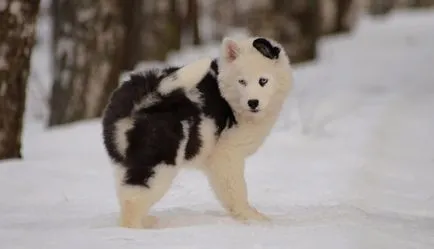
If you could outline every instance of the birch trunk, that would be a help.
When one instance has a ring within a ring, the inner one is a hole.
[[[15,158],[21,158],[21,142],[23,122],[23,116],[25,108],[26,89],[30,66],[30,59],[35,38],[35,32],[36,20],[39,8],[39,0],[0,0],[0,160]]]
[[[94,118],[101,115],[111,92],[118,84],[118,79],[123,60],[124,27],[122,16],[123,0],[54,0],[53,5],[54,35],[54,82],[50,102],[50,111],[49,126],[63,124],[84,119]]]
[[[333,33],[346,33],[351,31],[355,26],[361,9],[357,0],[336,0],[336,7],[337,9],[336,14],[336,18]]]
[[[186,23],[184,27],[189,38],[188,44],[199,45],[201,44],[200,32],[199,31],[199,8],[198,1],[196,0],[187,0],[187,10]]]
[[[396,0],[370,0],[369,8],[368,10],[370,14],[376,16],[385,15],[389,13],[394,9],[396,2]]]
[[[164,61],[171,50],[178,50],[181,45],[181,21],[179,0],[160,0],[156,1],[144,0],[132,0],[124,2],[124,21],[126,29],[124,66],[122,67],[126,70],[132,70],[136,65],[142,61]]]

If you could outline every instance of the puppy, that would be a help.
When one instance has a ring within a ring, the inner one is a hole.
[[[224,38],[219,59],[202,59],[182,67],[170,67],[131,74],[113,93],[103,115],[103,137],[105,148],[115,167],[117,192],[120,208],[120,225],[129,228],[151,228],[157,220],[153,217],[148,215],[150,208],[163,197],[180,169],[192,166],[204,172],[217,198],[232,217],[238,220],[265,220],[269,219],[249,204],[244,173],[245,159],[257,151],[269,133],[279,115],[282,105],[291,89],[292,83],[292,72],[288,57],[280,44],[270,39],[257,37],[240,40]]]

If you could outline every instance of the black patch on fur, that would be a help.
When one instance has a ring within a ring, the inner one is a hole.
[[[118,163],[123,161],[123,157],[117,149],[114,141],[115,137],[115,123],[121,119],[130,116],[135,104],[139,103],[141,99],[149,93],[155,92],[158,85],[158,79],[154,71],[151,71],[144,75],[136,74],[131,74],[129,80],[121,84],[111,95],[109,102],[106,106],[102,120],[103,130],[103,138],[106,149],[109,155],[114,161]]]
[[[263,38],[258,38],[253,41],[253,47],[255,48],[262,54],[266,57],[272,59],[277,59],[279,58],[280,48],[272,45],[267,39]]]
[[[202,109],[205,115],[213,119],[218,129],[216,134],[218,137],[225,128],[230,128],[237,124],[233,111],[228,102],[222,96],[218,86],[217,78],[212,75],[209,72],[199,84],[198,89],[202,94],[204,102],[204,105]],[[218,67],[217,60],[214,59],[211,64],[211,68],[218,73]]]
[[[211,69],[215,74],[216,76],[218,73],[218,64],[216,59],[214,59],[211,63]]]
[[[219,91],[217,79],[209,72],[199,84],[197,88],[201,95],[203,101],[202,106],[190,100],[181,88],[163,96],[157,92],[158,85],[163,77],[171,77],[180,68],[172,67],[161,70],[160,73],[154,71],[132,74],[129,80],[125,82],[117,89],[113,93],[104,113],[103,120],[103,133],[104,143],[109,156],[125,168],[126,172],[124,183],[132,185],[139,185],[148,187],[148,179],[155,174],[155,167],[160,164],[175,165],[178,150],[184,137],[183,124],[188,125],[188,139],[185,150],[185,159],[189,160],[196,156],[202,145],[199,130],[202,115],[213,120],[217,127],[216,137],[226,128],[230,128],[237,123],[231,108]],[[126,134],[128,145],[124,156],[119,153],[114,142],[115,123],[126,116],[134,120],[134,125]],[[150,94],[156,95],[159,100],[151,105],[142,107],[136,111],[132,109]],[[218,67],[215,59],[210,66],[217,72]]]
[[[132,185],[142,185],[146,186],[148,177],[152,175],[154,167],[159,164],[174,165],[180,143],[185,138],[183,132],[182,122],[188,124],[190,120],[198,120],[200,113],[200,109],[196,104],[188,99],[182,90],[177,90],[167,95],[161,96],[162,100],[158,103],[146,108],[143,108],[134,113],[133,117],[135,121],[134,128],[128,133],[128,139],[129,145],[126,154],[126,159],[127,175],[125,182]]]
[[[199,150],[202,145],[202,141],[199,136],[199,119],[195,118],[189,121],[190,128],[189,129],[189,137],[185,150],[185,158],[186,160],[190,160],[194,158],[197,154]]]

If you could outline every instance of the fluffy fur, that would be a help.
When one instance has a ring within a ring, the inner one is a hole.
[[[173,67],[140,73],[134,73],[114,91],[103,116],[103,136],[106,149],[115,166],[117,193],[121,210],[120,223],[122,227],[137,228],[152,227],[156,220],[148,215],[150,208],[163,197],[180,169],[189,166],[194,166],[205,173],[216,196],[231,216],[239,220],[265,220],[269,219],[249,204],[244,176],[245,159],[259,148],[269,133],[279,114],[282,105],[292,86],[292,73],[287,55],[278,43],[269,39],[255,37],[242,40],[224,39],[220,57],[214,60],[204,59],[180,68]]]

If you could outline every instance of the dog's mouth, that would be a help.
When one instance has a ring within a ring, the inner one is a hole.
[[[250,109],[250,112],[255,113],[257,113],[261,110],[257,109]]]

